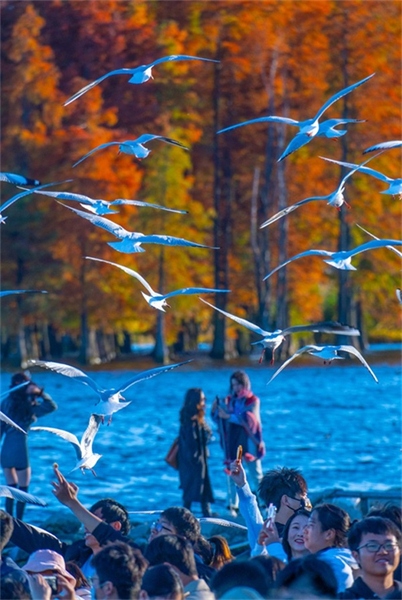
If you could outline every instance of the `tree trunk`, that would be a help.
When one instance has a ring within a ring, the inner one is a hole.
[[[165,314],[161,311],[157,310],[155,344],[153,352],[153,358],[158,363],[165,364],[167,363],[168,355],[165,339]],[[165,285],[164,258],[164,248],[161,246],[159,257],[159,280],[157,289],[162,291],[159,293],[164,293]]]

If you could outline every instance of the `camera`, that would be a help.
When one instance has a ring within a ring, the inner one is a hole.
[[[57,578],[56,576],[43,576],[45,581],[47,582],[50,587],[52,592],[52,596],[56,595],[58,591],[58,587]]]

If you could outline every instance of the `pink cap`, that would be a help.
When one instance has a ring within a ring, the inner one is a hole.
[[[66,569],[64,558],[58,553],[52,550],[46,549],[41,549],[31,554],[27,563],[22,567],[25,571],[33,573],[41,573],[47,570],[52,570],[63,575],[75,586],[76,580]]]

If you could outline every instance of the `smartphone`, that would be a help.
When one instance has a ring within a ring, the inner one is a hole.
[[[273,523],[275,520],[277,510],[274,504],[272,503],[270,503],[266,511],[266,515],[267,523]]]
[[[52,596],[56,595],[58,591],[58,587],[57,578],[56,576],[43,576],[45,581],[47,582],[50,587],[52,592]]]

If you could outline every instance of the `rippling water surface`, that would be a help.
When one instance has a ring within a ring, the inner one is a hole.
[[[348,362],[329,366],[289,367],[267,387],[272,370],[264,365],[247,368],[253,391],[261,398],[261,410],[267,453],[263,461],[264,470],[281,465],[301,468],[311,490],[334,487],[374,489],[400,485],[401,475],[400,450],[401,426],[401,370],[399,365],[376,364],[373,368],[379,380],[378,386],[362,365]],[[234,369],[227,366],[200,370],[191,365],[133,386],[124,395],[132,404],[114,415],[112,424],[101,426],[94,443],[94,451],[103,455],[96,466],[97,478],[88,472],[84,475],[78,470],[68,477],[80,486],[80,498],[87,505],[104,496],[112,496],[134,511],[158,509],[181,503],[177,473],[164,462],[164,457],[178,430],[179,411],[187,388],[200,387],[205,391],[209,408],[216,395],[226,396],[230,376]],[[30,432],[29,437],[30,454],[33,473],[30,492],[43,497],[50,505],[45,509],[27,506],[26,520],[41,520],[37,510],[55,514],[61,507],[51,494],[52,464],[55,460],[66,475],[75,465],[75,454],[72,446],[63,440],[45,432]],[[38,425],[67,429],[80,437],[85,429],[96,398],[89,388],[59,375],[42,370],[33,374],[34,380],[45,388],[59,406],[56,412],[39,420]],[[218,510],[226,504],[226,477],[223,472],[223,458],[215,426],[207,415],[215,434],[210,449],[210,472]],[[129,379],[134,370],[93,372],[91,376],[106,387],[115,387]],[[9,386],[10,374],[1,374],[2,391]]]

